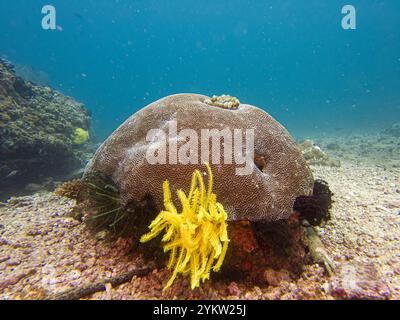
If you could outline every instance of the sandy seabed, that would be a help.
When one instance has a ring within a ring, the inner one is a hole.
[[[350,135],[339,137],[317,137],[314,141],[333,157],[340,160],[341,167],[312,166],[315,177],[326,180],[334,194],[335,202],[332,211],[332,218],[326,226],[317,230],[326,249],[336,266],[335,276],[328,277],[321,265],[306,265],[300,277],[293,279],[278,270],[270,273],[265,284],[254,284],[216,280],[208,281],[198,289],[191,291],[186,280],[179,278],[170,290],[163,292],[162,289],[170,274],[167,269],[155,270],[142,277],[133,277],[131,281],[115,287],[106,285],[104,290],[85,297],[91,299],[287,299],[400,299],[400,139],[378,135]],[[41,193],[30,196],[12,198],[5,203],[0,204],[0,299],[32,299],[45,298],[52,294],[71,288],[82,286],[120,275],[142,264],[142,259],[129,249],[132,245],[126,239],[110,243],[89,233],[84,224],[72,218],[71,213],[74,201],[47,193]]]

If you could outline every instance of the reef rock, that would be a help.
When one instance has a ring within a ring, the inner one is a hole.
[[[74,144],[75,133],[78,128],[89,132],[90,122],[90,113],[84,106],[73,99],[47,87],[38,86],[30,82],[25,81],[16,75],[13,66],[7,61],[0,59],[0,192],[2,198],[21,190],[26,186],[33,183],[37,184],[50,177],[61,177],[81,166],[86,162],[91,143]]]
[[[171,189],[176,201],[176,190],[181,189],[186,190],[191,184],[191,176],[195,169],[199,169],[205,175],[206,169],[201,160],[201,149],[205,145],[199,142],[192,154],[195,163],[190,161],[186,164],[169,160],[165,163],[150,164],[146,156],[149,150],[160,148],[161,139],[148,136],[150,129],[160,129],[167,134],[168,146],[167,153],[175,142],[180,154],[187,142],[185,129],[191,129],[200,137],[203,129],[227,130],[232,133],[237,128],[244,132],[249,129],[254,129],[254,146],[247,152],[254,153],[251,171],[246,175],[238,175],[236,170],[239,166],[234,162],[230,164],[224,161],[225,146],[222,146],[218,158],[220,164],[215,164],[210,155],[209,161],[214,175],[214,191],[228,213],[228,220],[273,221],[288,218],[292,213],[295,200],[298,196],[311,194],[314,182],[312,174],[296,143],[285,128],[264,111],[254,106],[236,103],[232,98],[225,102],[227,96],[223,96],[223,104],[213,104],[213,100],[206,96],[195,94],[178,94],[161,99],[147,106],[130,117],[103,143],[87,167],[85,177],[98,172],[110,178],[119,192],[121,207],[126,207],[131,203],[141,203],[150,197],[155,205],[154,215],[162,209],[163,201],[162,182],[169,179]],[[215,156],[215,147],[211,142],[206,151]],[[177,132],[171,135],[168,129],[175,122]]]
[[[337,273],[338,273],[332,280],[332,294],[339,299],[362,299],[377,300],[390,299],[391,295],[391,292],[385,280],[375,266],[370,263],[361,262],[353,261],[355,262],[341,265]]]
[[[299,145],[301,151],[308,164],[313,165],[317,165],[335,167],[340,167],[340,162],[336,160],[333,159],[323,151],[322,150],[319,146],[315,145],[313,141],[307,139],[303,143]]]

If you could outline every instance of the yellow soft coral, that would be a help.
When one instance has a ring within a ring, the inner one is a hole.
[[[173,274],[164,288],[164,290],[170,287],[178,274],[190,274],[191,280],[191,288],[193,289],[199,286],[201,281],[209,279],[211,270],[218,272],[223,262],[228,246],[229,241],[227,231],[227,214],[222,205],[216,201],[216,195],[212,192],[213,184],[213,176],[210,166],[206,164],[209,178],[207,191],[200,170],[195,170],[192,177],[192,181],[188,197],[182,190],[178,190],[177,194],[181,204],[182,212],[178,213],[172,199],[168,180],[164,181],[163,187],[165,208],[152,222],[149,227],[151,231],[141,237],[141,242],[146,242],[158,236],[161,232],[166,231],[161,241],[166,243],[164,247],[164,252],[171,251],[167,267],[173,270]]]
[[[81,128],[76,128],[74,132],[74,134],[72,138],[73,140],[73,144],[77,145],[81,145],[85,143],[90,138],[89,133],[89,132]]]

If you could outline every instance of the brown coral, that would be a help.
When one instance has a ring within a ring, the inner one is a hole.
[[[217,180],[213,189],[228,213],[228,220],[273,221],[287,218],[291,215],[294,202],[298,196],[311,194],[313,184],[313,176],[295,142],[285,128],[264,111],[251,105],[241,104],[235,109],[217,108],[206,103],[211,98],[196,94],[179,94],[164,98],[153,103],[131,116],[109,137],[97,151],[94,157],[87,167],[85,175],[98,172],[110,177],[119,190],[122,206],[127,206],[131,203],[141,201],[150,195],[156,206],[155,213],[161,209],[163,196],[161,185],[164,180],[170,180],[171,190],[183,189],[190,184],[191,174],[196,168],[205,173],[202,163],[185,165],[168,162],[164,164],[150,164],[146,158],[146,153],[156,142],[146,139],[149,129],[166,129],[171,122],[176,122],[178,134],[181,130],[190,128],[200,135],[202,129],[254,130],[254,158],[256,162],[250,174],[242,176],[236,174],[237,164],[224,163],[224,144],[221,148],[220,165],[211,162],[211,167]],[[176,142],[179,148],[186,142],[170,136],[168,143]],[[210,155],[214,155],[211,142],[209,148]],[[200,149],[196,154],[200,160]]]
[[[80,179],[73,179],[75,180],[67,181],[65,182],[58,187],[57,188],[54,192],[56,195],[69,198],[72,199],[77,199],[82,186],[82,183]]]

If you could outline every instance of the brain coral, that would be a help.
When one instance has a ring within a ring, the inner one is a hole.
[[[85,176],[98,172],[110,178],[118,189],[122,208],[130,203],[143,201],[150,196],[157,207],[154,216],[163,208],[163,197],[162,182],[168,179],[173,195],[177,189],[186,189],[190,186],[192,173],[197,169],[206,175],[206,168],[202,163],[194,164],[149,164],[146,157],[146,152],[156,142],[145,139],[149,130],[157,128],[166,130],[171,121],[176,121],[178,132],[183,129],[193,129],[200,135],[202,129],[254,129],[254,166],[250,175],[236,175],[237,164],[224,164],[223,148],[220,155],[221,164],[210,163],[215,178],[214,191],[218,196],[218,201],[223,204],[228,214],[228,220],[273,221],[288,218],[292,213],[295,200],[298,196],[311,194],[313,187],[313,176],[295,142],[285,128],[264,111],[248,104],[240,104],[234,108],[225,108],[210,104],[210,98],[196,94],[179,94],[166,97],[150,104],[127,119],[100,147],[86,169]],[[184,142],[174,139],[180,147]],[[210,154],[212,154],[212,144],[210,143]]]

